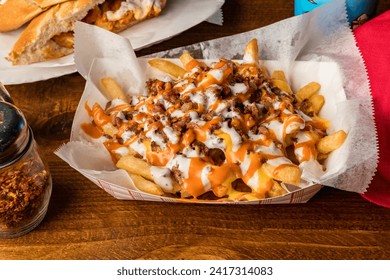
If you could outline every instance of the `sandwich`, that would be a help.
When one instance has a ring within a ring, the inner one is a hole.
[[[19,28],[52,6],[66,1],[68,0],[8,0],[1,5],[0,6],[0,13],[1,17],[0,26],[0,32],[6,32],[18,29]]]
[[[76,21],[81,21],[101,27],[113,32],[117,33],[124,30],[133,25],[142,21],[159,15],[165,6],[166,0],[71,0],[54,5],[34,18],[23,31],[14,45],[12,50],[7,58],[14,65],[21,65],[34,63],[62,57],[74,52],[74,39],[73,32]]]

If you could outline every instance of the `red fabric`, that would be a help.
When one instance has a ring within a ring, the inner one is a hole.
[[[373,97],[375,121],[377,127],[379,147],[379,159],[378,170],[367,192],[361,196],[374,203],[390,208],[390,11],[387,11],[355,29],[354,34],[359,48],[361,52],[366,65],[371,87],[372,98]]]

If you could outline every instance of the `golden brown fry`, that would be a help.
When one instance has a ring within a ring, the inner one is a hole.
[[[316,128],[325,131],[328,129],[329,129],[330,125],[331,124],[329,120],[322,118],[318,116],[314,116],[313,118],[312,116],[311,124]]]
[[[298,102],[302,102],[305,98],[306,99],[310,98],[313,94],[317,93],[320,89],[320,84],[316,82],[310,82],[310,83],[306,85],[300,89],[298,91],[296,94],[296,98]]]
[[[252,39],[246,46],[244,52],[244,61],[247,63],[253,63],[256,65],[260,64],[259,63],[259,55],[257,39]]]
[[[329,155],[330,154],[323,154],[319,153],[317,156],[317,161],[321,163],[327,159]]]
[[[163,195],[164,193],[160,187],[156,184],[150,181],[139,175],[129,173],[129,175],[132,180],[134,184],[140,191],[151,194],[159,196]]]
[[[287,193],[287,191],[283,188],[282,187],[278,182],[274,181],[274,183],[271,189],[267,192],[266,197],[273,197],[280,196]]]
[[[290,86],[287,81],[287,80],[283,71],[279,70],[276,70],[272,73],[271,80],[273,84],[273,85],[277,87],[283,91],[289,93],[289,94],[293,94],[293,93]]]
[[[177,78],[179,77],[183,77],[186,72],[183,68],[167,60],[161,59],[155,58],[157,59],[152,59],[148,61],[149,65],[158,69],[172,76]]]
[[[308,110],[314,113],[314,114],[318,114],[322,108],[325,102],[325,100],[324,96],[317,94],[313,94],[309,99],[310,109]]]
[[[92,117],[95,124],[100,127],[104,134],[110,135],[112,138],[118,131],[118,130],[112,123],[107,121],[107,117],[108,117],[101,106],[97,103],[95,103],[92,108]],[[103,117],[101,116],[107,116],[105,117],[101,118]]]
[[[180,60],[182,64],[185,68],[187,72],[190,72],[194,67],[199,66],[204,67],[205,65],[205,64],[192,57],[189,52],[185,51],[180,57]]]
[[[229,176],[227,176],[226,180],[221,184],[213,188],[213,191],[216,196],[221,197],[227,195],[232,188],[232,182],[236,180],[237,178],[237,176],[233,173],[235,172],[230,172]]]
[[[128,98],[127,97],[119,85],[113,78],[109,77],[105,77],[100,80],[101,84],[101,89],[107,98],[111,100],[116,98],[121,99],[127,102],[128,102]]]
[[[342,130],[340,130],[330,135],[321,138],[317,144],[317,148],[318,152],[323,154],[327,154],[335,150],[341,146],[344,142],[347,136],[346,132]]]
[[[119,152],[119,153],[115,150],[113,150],[112,155],[115,157],[116,161],[116,162],[121,158],[123,157],[122,153]],[[129,147],[127,148],[128,150],[128,155],[134,156],[138,153],[131,148]]]
[[[278,166],[274,166],[268,163],[264,163],[262,166],[269,176],[276,180],[281,181],[285,183],[291,184],[298,185],[301,177],[301,172],[298,166],[291,164],[283,164]]]
[[[185,51],[180,57],[180,60],[182,64],[186,69],[187,67],[187,65],[193,60],[195,59],[191,56],[191,54],[190,53]]]
[[[280,80],[288,82],[287,81],[287,80],[285,76],[284,71],[280,70],[276,70],[274,71],[273,72],[271,78],[273,80]]]
[[[277,87],[283,91],[289,94],[293,94],[293,93],[289,85],[286,81],[280,80],[276,80],[272,79],[272,81],[273,85]]]
[[[129,156],[125,156],[119,159],[119,160],[116,165],[117,167],[125,170],[133,174],[139,175],[149,180],[154,181],[153,177],[150,170],[150,164],[143,160],[130,155]]]
[[[109,135],[112,137],[113,137],[118,133],[118,129],[111,123],[107,123],[105,124],[101,127],[104,133],[104,134]]]

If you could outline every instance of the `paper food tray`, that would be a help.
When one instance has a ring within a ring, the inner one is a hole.
[[[310,179],[311,185],[280,197],[248,202],[228,202],[232,203],[291,203],[306,202],[325,185],[352,192],[363,193],[368,187],[376,168],[378,157],[376,134],[369,84],[362,59],[347,21],[345,11],[345,1],[336,0],[309,13],[282,21],[268,26],[243,33],[175,49],[151,55],[151,57],[177,58],[187,49],[194,57],[212,60],[223,58],[241,60],[245,46],[254,37],[259,41],[260,57],[271,72],[274,68],[283,70],[294,91],[311,81],[319,82],[321,86],[320,94],[325,95],[326,103],[320,115],[332,121],[329,133],[342,128],[348,135],[343,145],[331,154],[326,163],[327,167],[326,173],[319,178],[309,170],[304,170],[302,177]],[[107,101],[96,86],[101,77],[110,76],[114,77],[126,92],[133,93],[140,92],[147,75],[159,74],[147,68],[144,58],[136,59],[130,42],[117,35],[94,29],[94,27],[79,25],[76,33],[76,61],[78,69],[82,69],[84,76],[87,80],[86,87],[75,115],[70,142],[62,146],[56,153],[71,166],[99,186],[118,199],[165,201],[173,202],[182,200],[152,196],[138,191],[125,171],[116,169],[104,147],[91,143],[80,130],[80,123],[91,121],[83,105],[87,102],[91,104],[96,102],[104,105]],[[99,44],[99,40],[113,42],[108,46]],[[89,55],[85,55],[84,44],[95,48],[88,47]],[[80,39],[88,36],[90,40],[77,40],[78,35]],[[89,36],[97,33],[100,36]]]
[[[107,58],[95,60],[91,69],[88,81],[73,122],[71,138],[69,143],[59,149],[56,153],[78,171],[108,193],[118,199],[127,200],[145,200],[171,202],[197,202],[190,200],[177,199],[147,194],[138,190],[125,171],[116,169],[113,165],[111,157],[102,145],[91,142],[90,138],[80,129],[82,123],[91,122],[84,106],[86,102],[91,106],[96,102],[104,107],[108,100],[104,96],[98,89],[99,80],[104,77],[109,76],[115,77],[122,87],[127,88],[131,82],[130,75],[126,75],[126,63],[121,64],[114,59]],[[341,74],[336,63],[301,61],[294,64],[285,74],[291,82],[293,91],[312,81],[317,81],[322,85],[321,92],[325,95],[326,103],[321,112],[321,116],[330,120],[332,124],[330,131],[341,129],[349,131],[348,127],[338,121],[347,117],[340,113],[334,113],[339,103],[346,100],[345,93],[342,86]],[[310,186],[291,192],[279,197],[250,201],[231,202],[202,201],[199,203],[239,203],[260,204],[287,203],[302,203],[306,202],[321,189],[323,185],[313,182]],[[344,154],[347,147],[336,150],[328,162],[332,167],[327,174],[340,172],[346,160]],[[166,79],[167,74],[149,66],[146,58],[139,58],[140,69],[144,74],[146,79],[151,78]],[[269,71],[280,69],[278,61],[262,61]],[[178,59],[170,59],[170,61],[178,63]]]

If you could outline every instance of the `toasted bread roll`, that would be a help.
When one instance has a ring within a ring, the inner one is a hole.
[[[165,5],[166,0],[147,0],[143,1],[133,0],[71,0],[51,7],[33,19],[22,33],[14,46],[7,59],[15,65],[28,64],[61,57],[73,53],[73,33],[75,22],[81,20],[87,23],[96,25],[113,32],[119,32],[141,21],[151,17],[157,16]],[[44,4],[50,0],[38,0]],[[52,0],[50,1],[65,1],[63,0]],[[24,1],[22,0],[11,0],[14,1]]]
[[[2,5],[0,5],[0,13],[1,17],[0,24],[0,32],[6,32],[18,29],[20,27],[31,20],[51,6],[52,6],[68,0],[8,0]]]
[[[73,48],[68,48],[58,44],[52,38],[56,35],[68,32],[73,30],[75,22],[85,17],[89,10],[104,0],[77,0],[75,1],[69,1],[53,6],[32,20],[20,36],[9,55],[8,59],[14,64],[27,64],[61,57],[69,54],[73,52]]]

